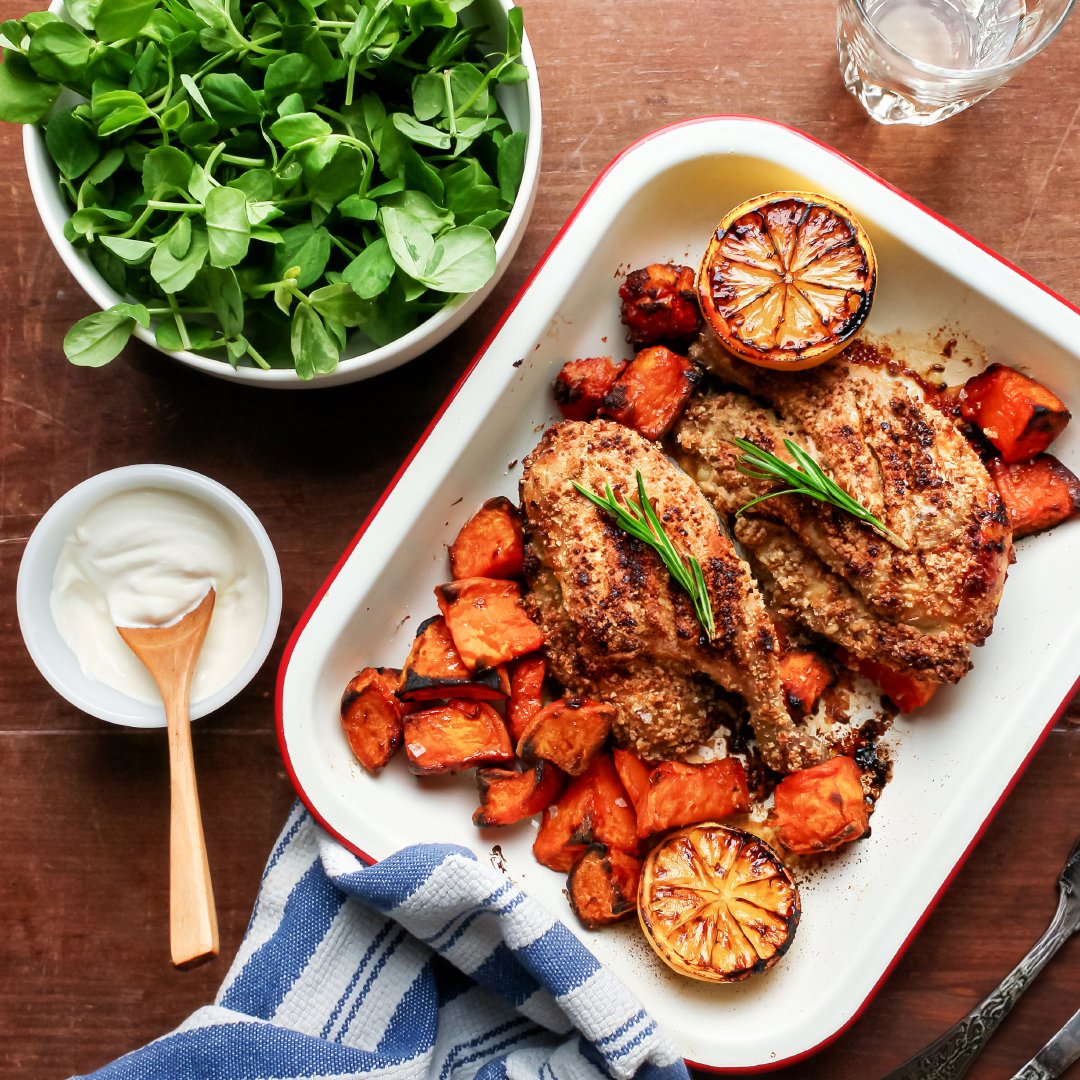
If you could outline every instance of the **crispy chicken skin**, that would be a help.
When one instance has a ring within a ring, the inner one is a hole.
[[[521,487],[526,540],[527,607],[544,631],[550,669],[568,693],[610,701],[616,708],[615,740],[648,758],[670,757],[691,750],[728,716],[723,690],[744,698],[763,758],[774,768],[785,773],[829,757],[827,747],[797,727],[787,713],[779,675],[777,638],[758,590],[702,492],[657,447],[632,430],[604,419],[588,423],[568,421],[550,428],[525,461]],[[656,552],[629,536],[572,486],[574,481],[601,494],[609,483],[621,500],[636,494],[634,471],[640,471],[658,515],[678,549],[699,559],[714,610],[716,638],[706,643],[688,597],[675,585]]]
[[[856,659],[875,660],[901,672],[940,682],[956,682],[971,666],[969,646],[981,644],[990,634],[1012,552],[1010,527],[996,488],[979,458],[951,422],[928,405],[914,380],[890,374],[873,348],[858,344],[824,366],[808,372],[773,374],[734,361],[705,336],[691,352],[724,381],[744,391],[714,393],[692,402],[674,433],[677,458],[721,513],[727,516],[772,488],[768,482],[749,479],[734,468],[740,452],[727,440],[741,436],[787,460],[783,439],[790,438],[809,451],[833,479],[904,540],[909,550],[901,550],[843,511],[801,495],[781,496],[759,504],[737,520],[735,529],[774,612],[834,641]]]

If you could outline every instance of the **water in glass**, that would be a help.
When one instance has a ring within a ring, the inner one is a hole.
[[[872,117],[884,123],[932,124],[966,108],[1006,81],[1014,69],[1049,42],[1070,10],[1073,0],[838,0],[838,44],[840,64],[845,84]]]

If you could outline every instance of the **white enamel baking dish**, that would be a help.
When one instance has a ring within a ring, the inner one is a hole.
[[[445,547],[481,502],[499,493],[515,497],[521,461],[556,414],[549,384],[567,358],[626,351],[616,292],[620,274],[651,261],[672,259],[696,266],[712,229],[728,209],[752,195],[781,188],[824,192],[847,204],[867,227],[877,252],[881,276],[868,333],[923,336],[954,327],[985,345],[987,358],[1021,365],[1071,403],[1080,403],[1080,312],[924,208],[838,153],[789,128],[748,117],[696,119],[664,129],[629,148],[597,179],[302,619],[286,651],[277,686],[281,751],[299,794],[323,825],[359,855],[375,861],[406,844],[431,840],[464,844],[486,859],[497,842],[508,873],[556,913],[635,991],[693,1064],[725,1071],[756,1071],[811,1054],[850,1024],[884,978],[1004,798],[1076,686],[1080,625],[1080,522],[1020,542],[992,638],[976,655],[974,671],[958,686],[944,689],[914,720],[897,722],[893,739],[894,775],[873,817],[873,836],[829,860],[801,882],[805,912],[792,949],[770,974],[732,986],[705,985],[669,974],[632,924],[597,932],[582,931],[566,906],[563,877],[536,864],[530,852],[535,823],[481,833],[470,824],[477,794],[471,776],[417,780],[399,757],[377,779],[365,774],[353,759],[339,726],[338,703],[347,679],[364,664],[401,666],[418,623],[436,611],[432,588],[449,576]],[[1074,471],[1080,471],[1080,438],[1073,424],[1053,449]]]

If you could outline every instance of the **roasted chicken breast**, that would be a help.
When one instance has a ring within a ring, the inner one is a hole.
[[[761,596],[703,492],[652,443],[618,423],[598,420],[591,423],[565,422],[551,427],[525,461],[521,487],[526,543],[527,607],[544,632],[550,670],[569,693],[610,702],[616,709],[615,740],[647,758],[671,757],[691,750],[730,715],[725,690],[744,699],[762,755],[769,765],[784,773],[827,758],[829,749],[790,720],[780,682],[777,637]],[[707,642],[688,596],[675,584],[656,552],[626,533],[572,486],[574,481],[601,495],[609,484],[621,500],[636,496],[635,474],[638,470],[663,526],[681,553],[699,559],[714,612],[716,635]]]
[[[924,680],[955,683],[971,666],[970,646],[981,644],[991,631],[1012,553],[1010,528],[998,492],[983,463],[952,422],[928,404],[916,380],[894,372],[874,347],[857,343],[827,365],[809,372],[773,374],[733,361],[715,342],[703,337],[693,351],[730,389],[693,400],[674,432],[678,460],[725,517],[773,489],[769,482],[746,478],[735,466],[741,453],[729,441],[741,436],[786,460],[785,437],[805,448],[835,481],[902,539],[905,551],[843,511],[801,495],[783,495],[761,502],[736,520],[735,530],[774,613],[840,645],[855,660],[873,661]]]

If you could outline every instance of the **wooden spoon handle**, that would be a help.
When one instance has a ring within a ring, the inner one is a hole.
[[[170,930],[172,963],[179,968],[192,967],[218,954],[219,934],[196,783],[188,709],[188,696],[185,690],[166,702],[169,744],[171,804],[170,823]]]

